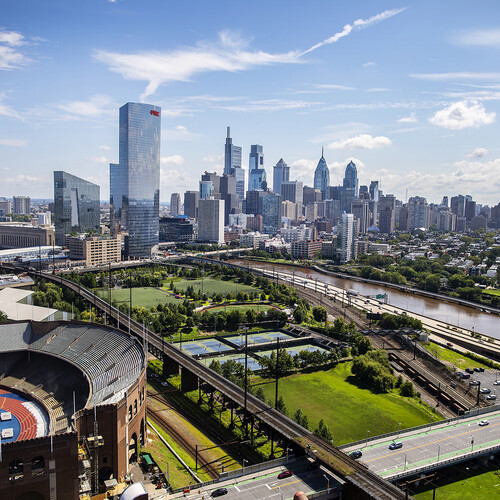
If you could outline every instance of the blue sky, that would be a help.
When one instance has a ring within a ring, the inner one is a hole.
[[[36,198],[52,198],[52,170],[63,170],[100,184],[102,200],[109,198],[109,162],[118,162],[118,108],[129,100],[162,106],[162,154],[161,200],[169,201],[171,192],[197,188],[203,170],[222,172],[226,126],[230,126],[234,143],[241,146],[246,167],[251,144],[263,144],[269,181],[272,177],[272,167],[282,157],[291,167],[291,177],[311,186],[314,170],[324,145],[332,186],[340,183],[346,165],[352,158],[357,165],[361,185],[380,179],[383,191],[404,200],[407,192],[438,203],[443,195],[471,194],[478,203],[494,205],[500,201],[500,132],[498,127],[500,92],[500,4],[495,0],[476,2],[457,0],[395,2],[381,1],[266,1],[70,0],[2,0],[0,24],[0,197],[26,194]]]

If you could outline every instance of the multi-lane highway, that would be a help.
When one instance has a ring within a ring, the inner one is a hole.
[[[447,463],[451,460],[459,461],[473,453],[485,453],[489,450],[500,447],[500,408],[493,412],[449,421],[418,429],[410,429],[401,433],[343,447],[342,451],[350,454],[356,451],[360,451],[362,455],[359,460],[380,476],[390,478],[403,473],[414,472],[427,467]],[[390,450],[390,444],[401,442],[403,447]]]

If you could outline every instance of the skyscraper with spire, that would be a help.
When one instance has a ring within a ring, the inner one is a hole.
[[[357,170],[356,166],[354,162],[350,161],[347,166],[345,171],[345,175],[343,181],[343,187],[341,199],[341,210],[351,214],[351,204],[353,200],[358,198],[358,185]]]
[[[228,125],[225,149],[224,174],[236,177],[236,193],[239,200],[243,200],[245,195],[245,172],[242,166],[242,147],[233,145],[230,135],[230,128]]]
[[[274,167],[273,172],[273,191],[278,194],[282,194],[281,191],[281,186],[283,182],[289,182],[289,177],[290,167],[286,164],[282,158],[278,162]]]
[[[330,179],[329,170],[326,161],[324,157],[324,150],[322,147],[322,155],[319,161],[315,171],[314,178],[314,189],[317,189],[321,191],[323,201],[327,196],[327,189],[330,184]]]

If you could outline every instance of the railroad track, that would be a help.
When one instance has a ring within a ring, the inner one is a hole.
[[[204,470],[213,479],[219,477],[219,473],[217,469],[213,464],[207,460],[202,452],[196,452],[196,446],[194,446],[173,426],[169,423],[168,419],[163,416],[161,411],[157,411],[148,409],[148,413],[151,419],[163,429],[167,432],[169,436],[193,458],[197,455],[198,457],[198,468]],[[166,406],[171,410],[175,411],[175,408],[167,402],[165,400],[161,395],[156,395],[148,393],[148,397],[160,402]]]

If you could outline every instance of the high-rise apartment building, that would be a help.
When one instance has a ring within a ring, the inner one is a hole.
[[[181,198],[180,193],[172,193],[171,195],[170,208],[170,216],[175,217],[182,214],[181,206]]]
[[[227,127],[227,134],[225,148],[225,153],[224,174],[234,176],[236,179],[236,193],[239,200],[243,200],[245,193],[245,172],[242,166],[242,148],[239,146],[232,145],[232,140],[230,136],[230,127]]]
[[[190,218],[197,218],[198,211],[199,197],[199,191],[186,191],[184,195],[184,214]]]
[[[263,230],[271,234],[275,233],[279,230],[281,226],[282,204],[282,196],[274,193],[266,193],[262,198],[262,208]]]
[[[110,193],[111,213],[115,216],[114,226],[120,226],[129,232],[125,240],[125,252],[128,257],[149,257],[153,248],[159,241],[159,196],[160,172],[161,108],[150,104],[129,102],[120,108],[119,119],[119,164],[110,166]],[[120,214],[120,219],[115,218]]]
[[[360,199],[351,201],[351,213],[355,216],[358,221],[358,227],[359,233],[366,233],[368,229],[370,220],[369,204],[369,200],[365,199]]]
[[[220,244],[224,243],[224,200],[209,198],[199,200],[198,229],[198,241],[211,242]]]
[[[412,232],[419,228],[428,229],[429,227],[429,207],[425,198],[419,196],[415,196],[410,198],[408,202],[408,211],[409,231]]]
[[[16,214],[26,215],[31,213],[31,202],[30,197],[26,196],[13,196],[13,213]]]
[[[0,210],[4,210],[3,211],[5,215],[13,213],[12,212],[12,202],[4,197],[0,197]]]
[[[282,158],[278,162],[273,168],[273,192],[278,194],[282,194],[281,185],[285,182],[289,182],[290,167],[286,164]]]
[[[458,196],[451,197],[450,204],[451,212],[457,216],[458,217],[465,217],[465,215],[466,197],[462,195],[456,195]]]
[[[339,253],[340,263],[344,264],[352,259],[356,258],[356,221],[354,215],[352,214],[343,213],[341,219],[338,224],[337,249]]]
[[[330,178],[329,169],[326,162],[322,148],[322,155],[319,161],[315,171],[314,178],[314,189],[320,190],[322,195],[323,200],[327,198],[327,189],[330,184]]]
[[[251,149],[249,157],[249,181],[248,190],[251,191],[261,189],[265,191],[267,190],[267,181],[266,172],[264,168],[264,158],[263,147],[259,145],[251,145]]]
[[[87,232],[100,233],[100,187],[97,185],[62,171],[54,171],[54,208],[55,242],[58,245],[65,245],[65,235],[74,232],[80,233]]]

